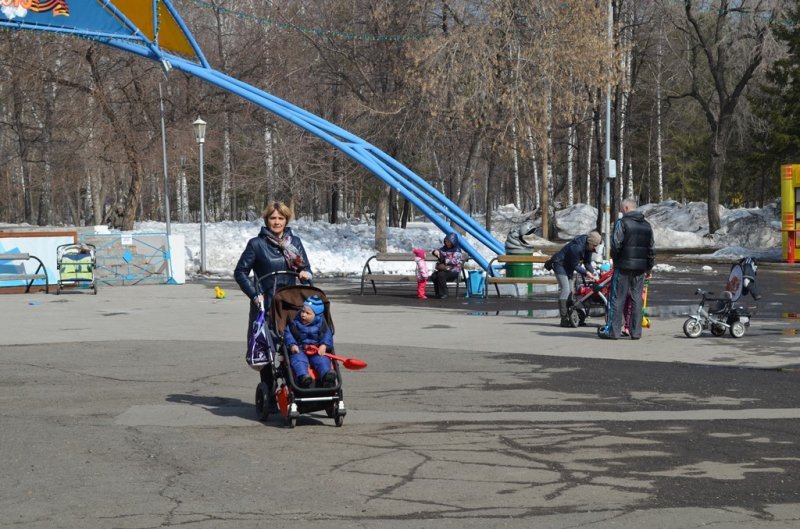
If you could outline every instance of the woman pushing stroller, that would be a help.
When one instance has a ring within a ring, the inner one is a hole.
[[[261,228],[259,235],[249,240],[234,270],[234,277],[241,290],[251,300],[248,323],[247,336],[250,339],[254,321],[258,318],[259,313],[269,307],[272,295],[280,287],[292,285],[296,282],[296,277],[301,280],[310,281],[312,277],[310,265],[301,239],[292,233],[287,223],[292,219],[292,211],[283,202],[272,202],[263,211],[265,226]],[[261,378],[269,387],[273,387],[272,373],[271,369],[260,369]],[[258,290],[249,277],[251,271],[261,281]],[[298,275],[289,274],[268,275],[280,271],[293,272]],[[271,408],[275,404],[270,402]]]
[[[575,237],[558,251],[552,258],[552,268],[558,282],[559,290],[559,314],[561,318],[560,327],[572,327],[568,309],[569,299],[573,291],[572,282],[575,271],[591,281],[597,280],[592,262],[592,254],[602,241],[601,235],[597,231],[593,231],[588,234]]]

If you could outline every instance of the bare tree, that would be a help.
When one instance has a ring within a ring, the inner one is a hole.
[[[720,0],[710,5],[706,2],[684,0],[681,19],[677,14],[672,15],[682,41],[673,47],[683,61],[687,78],[685,90],[674,94],[675,98],[690,97],[700,106],[711,134],[708,156],[708,185],[707,189],[709,232],[714,234],[720,227],[719,207],[720,203],[720,189],[724,176],[728,148],[741,99],[747,86],[765,60],[765,46],[771,38],[770,26],[780,13],[784,2],[768,0]]]

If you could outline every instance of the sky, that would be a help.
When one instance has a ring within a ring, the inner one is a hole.
[[[751,256],[761,260],[779,261],[781,257],[780,205],[774,203],[759,209],[720,209],[721,229],[712,236],[708,235],[707,205],[700,202],[684,204],[672,200],[656,204],[647,204],[639,208],[653,227],[657,253],[657,270],[674,271],[675,265],[658,260],[658,250],[704,249],[702,256],[711,259],[737,259],[744,256]],[[289,225],[293,232],[302,238],[315,277],[359,276],[367,259],[374,254],[374,223],[363,220],[349,220],[337,224],[302,218],[292,220]],[[256,236],[264,224],[260,218],[254,221],[230,221],[206,224],[206,268],[211,275],[223,278],[231,278],[238,259],[249,239]],[[414,248],[434,249],[441,246],[444,233],[422,217],[409,224],[406,229],[388,228],[388,252],[409,252]],[[565,241],[595,229],[596,209],[583,203],[556,212],[556,222],[560,239]],[[200,267],[200,227],[198,223],[173,223],[170,233],[183,235],[185,240],[186,276],[196,276]],[[538,223],[527,224],[529,214],[520,212],[512,204],[498,208],[493,217],[492,234],[503,243],[510,230],[523,226],[525,231]],[[165,232],[164,222],[136,222],[135,232]],[[387,273],[411,273],[408,263],[386,263],[381,269]],[[493,253],[468,236],[469,242],[488,260],[494,257]],[[546,242],[532,234],[524,238],[535,248]],[[533,274],[546,274],[545,270],[535,270]]]

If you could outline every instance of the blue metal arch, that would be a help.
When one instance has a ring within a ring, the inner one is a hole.
[[[361,165],[398,192],[415,206],[432,222],[445,233],[453,231],[447,219],[473,237],[492,252],[498,254],[505,253],[503,245],[452,201],[408,168],[370,143],[312,113],[210,67],[195,40],[171,4],[166,0],[154,0],[154,18],[156,1],[163,3],[179,24],[196,53],[199,64],[159,49],[157,30],[154,41],[150,41],[120,12],[107,0],[102,0],[134,35],[117,35],[80,30],[26,25],[19,22],[5,22],[0,18],[0,25],[14,28],[65,32],[87,37],[115,48],[170,66],[241,97],[322,139]],[[464,237],[460,237],[460,245],[479,266],[488,271],[489,263]]]

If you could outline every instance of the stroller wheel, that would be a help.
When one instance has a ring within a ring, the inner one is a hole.
[[[344,416],[342,415],[336,415],[334,419],[334,423],[336,427],[341,427],[343,424],[344,420]]]
[[[731,335],[736,338],[741,338],[745,333],[745,326],[742,322],[738,321],[732,323],[730,330]]]
[[[581,320],[580,315],[578,310],[571,310],[568,317],[570,323],[572,327],[576,328],[581,325]]]
[[[296,424],[296,421],[297,417],[292,415],[291,412],[286,418],[286,426],[289,428],[294,428]]]
[[[255,402],[256,412],[258,420],[263,422],[267,420],[269,415],[268,397],[269,391],[269,387],[263,382],[258,384],[255,396]]]
[[[711,328],[711,332],[715,337],[719,337],[724,335],[726,331],[726,327],[720,324],[712,324]]]
[[[702,327],[699,321],[693,318],[689,318],[684,322],[683,329],[686,336],[690,338],[695,338],[699,337],[702,331]]]

